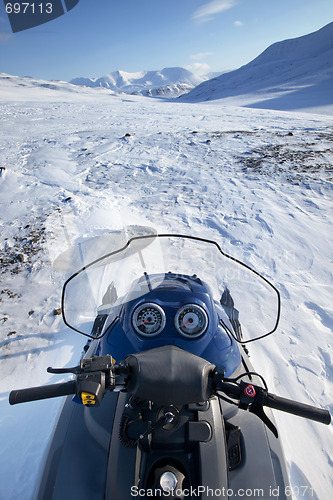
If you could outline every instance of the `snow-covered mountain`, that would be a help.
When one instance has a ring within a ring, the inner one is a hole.
[[[41,101],[51,99],[55,101],[58,99],[62,101],[69,99],[74,100],[88,99],[97,95],[115,95],[113,91],[103,88],[82,88],[64,81],[58,80],[44,80],[27,77],[15,76],[0,72],[0,102],[15,97],[16,100],[36,99]]]
[[[333,109],[333,22],[315,32],[304,36],[275,43],[248,64],[238,69],[203,83],[180,99],[185,102],[196,102],[220,99],[224,99],[225,103],[254,107],[287,110],[310,109],[318,108],[322,111]]]
[[[160,71],[143,71],[134,73],[130,73],[123,71],[116,71],[99,78],[86,78],[82,77],[71,80],[71,84],[89,87],[102,87],[107,88],[116,92],[149,96],[178,96],[188,92],[196,86],[203,82],[206,79],[196,75],[184,68],[177,67],[165,68]]]

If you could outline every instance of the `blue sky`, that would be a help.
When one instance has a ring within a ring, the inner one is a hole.
[[[140,0],[81,0],[77,6],[65,15],[39,27],[13,34],[1,0],[0,5],[0,72],[16,75],[47,79],[60,79],[68,81],[78,76],[95,77],[120,69],[130,72],[161,69],[165,67],[178,66],[192,68],[201,73],[237,68],[251,60],[274,42],[303,35],[314,31],[333,21],[333,0],[327,0]]]

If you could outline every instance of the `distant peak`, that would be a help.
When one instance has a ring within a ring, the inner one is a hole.
[[[129,72],[122,70],[113,71],[102,77],[96,78],[76,78],[70,81],[76,85],[83,85],[92,87],[96,86],[105,87],[120,92],[124,92],[130,94],[140,94],[152,96],[160,96],[179,95],[187,92],[203,81],[203,78],[182,67],[169,67],[159,70]]]

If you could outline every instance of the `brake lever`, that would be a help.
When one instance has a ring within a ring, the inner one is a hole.
[[[278,437],[278,431],[273,423],[265,413],[263,408],[267,394],[266,388],[254,385],[244,381],[238,382],[234,379],[225,379],[223,371],[216,370],[215,375],[218,382],[219,388],[225,391],[229,397],[237,398],[239,401],[238,406],[240,409],[247,410],[257,416],[269,428],[276,438]]]
[[[82,367],[78,365],[78,366],[70,368],[58,368],[48,367],[47,370],[48,373],[57,374],[62,374],[71,373],[77,375],[82,372],[81,368]]]
[[[103,371],[105,372],[109,370],[114,366],[112,357],[109,355],[104,356],[92,356],[92,358],[82,358],[79,365],[74,367],[66,368],[58,368],[48,367],[47,370],[48,373],[59,374],[63,374],[70,373],[78,375],[84,372],[86,373],[99,371]]]
[[[267,394],[267,390],[259,386],[255,386],[246,382],[242,381],[239,383],[240,389],[239,408],[247,410],[252,413],[259,417],[262,421],[272,432],[277,439],[278,437],[278,432],[276,427],[266,414],[264,411],[263,407]]]
[[[270,429],[276,438],[278,438],[278,432],[276,427],[266,414],[264,411],[263,406],[259,403],[253,402],[250,406],[248,410],[252,413],[254,414],[261,419],[264,424]]]

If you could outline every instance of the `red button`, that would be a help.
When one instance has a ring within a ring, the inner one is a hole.
[[[244,390],[245,395],[249,397],[253,397],[257,394],[256,393],[254,386],[249,384],[249,386],[248,384]]]

